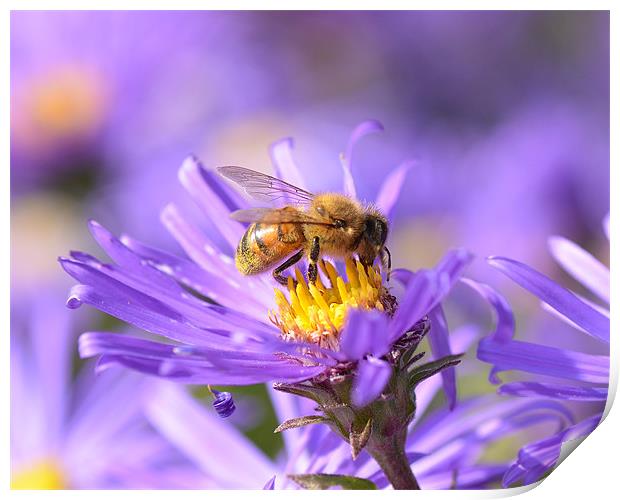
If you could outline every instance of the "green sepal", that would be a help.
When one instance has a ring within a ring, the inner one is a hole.
[[[354,461],[359,455],[368,442],[372,429],[372,418],[364,418],[360,416],[354,419],[351,425],[349,436],[349,441],[351,448],[351,454]]]
[[[298,475],[288,475],[288,477],[294,481],[304,489],[317,490],[325,490],[335,486],[340,486],[344,489],[349,490],[376,490],[377,487],[375,483],[367,479],[344,475],[322,474],[300,474]]]
[[[287,420],[279,425],[274,431],[274,433],[278,433],[289,429],[298,428],[307,425],[319,423],[326,423],[330,420],[322,416],[316,415],[310,415],[291,419]]]
[[[274,383],[273,388],[279,391],[296,395],[307,398],[319,403],[330,397],[329,393],[325,390],[317,387],[304,384],[296,384]]]
[[[410,388],[413,388],[421,382],[447,368],[459,364],[464,353],[460,354],[450,355],[434,361],[415,367],[408,372],[408,384]]]

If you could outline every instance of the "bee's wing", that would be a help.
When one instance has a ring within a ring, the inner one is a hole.
[[[245,192],[257,200],[273,202],[283,201],[288,203],[307,204],[314,198],[313,194],[274,177],[242,167],[236,166],[225,166],[216,168],[221,175],[233,181],[243,188]]]
[[[290,223],[318,224],[327,225],[333,225],[332,221],[328,221],[296,210],[290,209],[255,208],[234,211],[231,215],[231,218],[240,222],[257,222],[269,224]]]

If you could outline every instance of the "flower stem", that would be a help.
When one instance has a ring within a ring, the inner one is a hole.
[[[420,487],[412,471],[404,449],[406,434],[387,437],[380,439],[368,444],[367,450],[377,462],[383,471],[395,490],[419,490]]]

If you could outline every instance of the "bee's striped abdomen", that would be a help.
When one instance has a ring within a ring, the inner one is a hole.
[[[302,229],[299,224],[290,223],[274,224],[254,223],[248,227],[237,248],[235,261],[237,267],[241,273],[248,275],[264,272],[286,257],[300,248],[305,240]]]

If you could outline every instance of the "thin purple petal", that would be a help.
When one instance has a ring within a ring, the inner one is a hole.
[[[584,401],[606,401],[608,393],[607,388],[585,387],[536,382],[512,382],[501,385],[498,390],[498,394],[526,397],[545,397],[554,399]]]
[[[449,332],[446,318],[442,306],[436,306],[428,315],[431,322],[431,329],[427,337],[435,360],[452,354],[450,347]],[[450,367],[441,371],[440,373],[445,394],[447,399],[448,405],[451,410],[455,407],[457,398],[456,391],[456,374],[455,367]]]
[[[388,219],[390,218],[393,209],[398,199],[407,174],[410,169],[413,165],[413,162],[405,162],[392,171],[383,182],[379,190],[379,193],[375,202],[377,206]]]
[[[609,344],[610,320],[603,315],[582,301],[573,293],[525,264],[510,259],[499,257],[488,258],[490,264],[497,268],[518,284],[532,293],[580,326],[591,335]]]
[[[495,371],[516,370],[570,380],[590,383],[607,384],[609,380],[609,357],[593,355],[520,341],[512,341],[508,343],[502,343],[496,342],[489,338],[485,338],[479,343],[477,355],[480,360],[493,364]]]
[[[265,490],[274,490],[275,488],[275,481],[276,477],[275,475],[269,479],[265,484],[262,489]]]
[[[306,184],[300,170],[294,160],[292,154],[294,146],[294,142],[292,138],[285,138],[273,143],[270,147],[270,154],[272,162],[274,166],[276,177],[277,177],[293,185],[302,189],[307,189]]]
[[[345,154],[341,158],[341,165],[343,169],[344,179],[344,184],[343,189],[345,194],[353,198],[356,198],[356,190],[354,180],[352,173],[352,157],[354,147],[359,140],[367,134],[383,131],[384,129],[381,123],[375,120],[369,120],[359,124],[353,131],[350,136]]]
[[[571,241],[565,238],[559,236],[549,237],[548,244],[551,253],[555,259],[562,267],[567,272],[583,285],[608,304],[610,300],[610,276],[609,269],[588,252]]]
[[[203,173],[204,167],[199,164],[195,158],[189,157],[183,162],[178,174],[181,183],[190,194],[196,203],[215,226],[228,243],[233,250],[237,245],[245,231],[245,227],[240,223],[230,219],[230,209],[217,193],[206,181]]]

